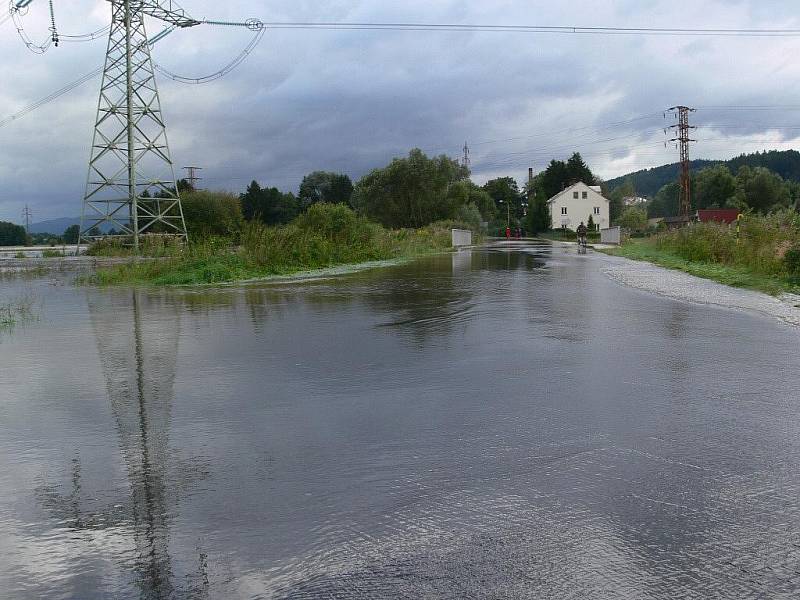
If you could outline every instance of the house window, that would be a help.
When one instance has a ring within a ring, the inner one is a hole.
[[[567,207],[561,207],[561,214],[563,215],[567,215]]]
[[[595,215],[599,215],[600,213],[600,207],[594,207],[593,211]]]
[[[587,199],[588,197],[588,193],[585,191],[583,191],[582,194],[582,199]]]
[[[574,199],[578,199],[579,196],[577,191],[576,191],[574,192],[573,193],[573,197]]]

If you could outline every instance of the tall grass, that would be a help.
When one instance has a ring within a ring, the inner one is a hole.
[[[735,224],[730,226],[716,223],[696,223],[683,228],[658,234],[646,240],[631,242],[611,253],[641,260],[645,260],[739,287],[747,287],[775,293],[800,286],[800,216],[793,211],[783,211],[766,216],[747,215],[742,218],[738,235]]]
[[[341,205],[317,204],[288,225],[269,227],[258,221],[246,223],[238,235],[238,246],[232,238],[209,237],[154,259],[135,258],[125,264],[99,269],[91,279],[93,283],[107,284],[144,283],[162,285],[217,283],[280,275],[341,265],[417,256],[449,248],[451,244],[450,229],[460,224],[448,222],[436,223],[422,229],[387,230]]]
[[[800,246],[800,216],[793,211],[783,211],[765,217],[750,215],[743,217],[738,237],[735,224],[731,226],[715,223],[697,223],[685,228],[659,234],[653,238],[657,248],[664,250],[693,262],[704,262],[743,267],[761,275],[780,276],[792,275],[791,253],[787,262],[787,252]]]

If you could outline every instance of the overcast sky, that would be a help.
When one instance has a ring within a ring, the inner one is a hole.
[[[692,157],[723,158],[763,148],[791,148],[800,132],[800,37],[754,38],[619,36],[500,33],[270,30],[248,60],[222,80],[197,87],[159,79],[175,166],[202,165],[205,187],[241,192],[251,179],[295,193],[303,174],[319,169],[340,171],[356,178],[415,147],[459,157],[465,139],[471,147],[473,179],[480,183],[491,177],[510,175],[523,182],[529,165],[540,171],[551,160],[580,150],[593,170],[604,178],[677,160],[677,149],[665,146],[663,109],[679,103],[702,108],[691,117],[698,126]],[[185,0],[181,3],[192,16],[224,20],[394,22],[646,27],[800,28],[795,2],[752,0],[649,0],[534,2],[527,0],[405,0],[286,0],[230,2]],[[0,128],[0,219],[20,222],[24,204],[29,204],[36,220],[79,215],[100,77],[26,116]],[[22,45],[10,21],[0,27],[0,120],[103,64],[105,41],[64,44],[38,56]],[[235,57],[250,41],[248,31],[204,26],[174,33],[154,48],[154,59],[176,73],[197,76],[213,72]],[[108,24],[111,6],[104,0],[55,0],[56,20],[62,34],[84,33]],[[35,0],[24,22],[32,39],[48,36],[47,1]],[[784,109],[736,110],[717,108],[755,105]],[[160,29],[156,22],[147,23],[152,33]]]

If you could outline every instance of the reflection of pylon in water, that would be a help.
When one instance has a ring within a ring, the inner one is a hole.
[[[126,290],[89,295],[89,308],[108,394],[119,434],[121,451],[126,465],[131,489],[132,515],[139,573],[142,586],[155,597],[174,597],[172,563],[169,551],[169,526],[170,502],[175,493],[168,488],[169,448],[169,431],[178,346],[180,317],[178,307],[154,300],[142,292]],[[199,573],[200,584],[192,586],[194,597],[202,597],[207,584],[207,574]],[[201,565],[205,565],[205,558],[201,554]]]
[[[169,431],[180,323],[178,307],[154,299],[141,292],[121,291],[89,292],[88,306],[109,400],[116,424],[121,454],[125,464],[130,490],[125,500],[113,499],[113,505],[98,508],[93,502],[86,505],[81,483],[81,464],[79,456],[72,461],[72,492],[63,496],[60,487],[46,486],[40,488],[40,500],[59,522],[67,522],[75,530],[87,532],[113,530],[117,537],[129,531],[134,541],[136,583],[144,598],[207,598],[209,589],[207,557],[198,547],[198,569],[187,574],[184,584],[176,585],[170,553],[169,534],[170,519],[177,501],[177,493],[173,482],[176,466],[169,450]],[[126,561],[124,568],[130,571],[130,563]],[[184,472],[182,483],[187,483]]]
[[[89,307],[99,355],[114,416],[116,420],[122,454],[127,467],[130,484],[137,558],[144,586],[158,597],[168,597],[172,592],[172,571],[169,553],[167,492],[165,480],[168,463],[168,436],[176,361],[179,322],[177,313],[164,321],[148,319],[147,298],[139,292],[126,290],[89,296]]]

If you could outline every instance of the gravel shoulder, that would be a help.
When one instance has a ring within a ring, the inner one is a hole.
[[[760,292],[736,288],[674,270],[667,269],[650,263],[609,256],[607,265],[602,270],[604,274],[621,284],[634,288],[672,298],[702,304],[755,312],[779,319],[788,324],[800,327],[800,295],[784,294],[777,298]]]

